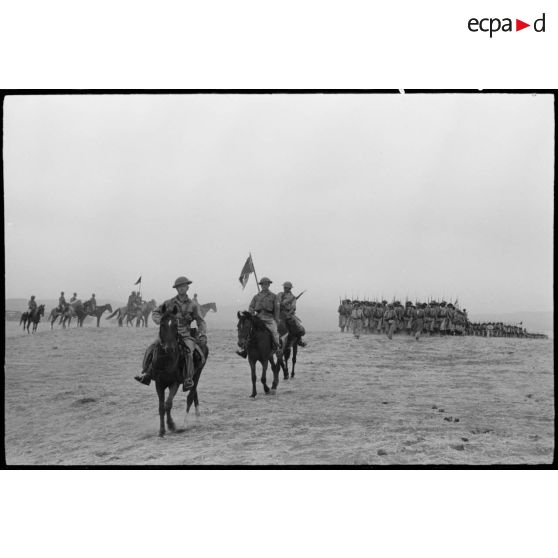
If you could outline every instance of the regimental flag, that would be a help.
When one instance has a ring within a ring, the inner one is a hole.
[[[136,282],[133,284],[136,285],[140,284],[142,280],[142,276],[140,276]]]
[[[248,281],[249,277],[251,273],[255,273],[255,271],[251,255],[250,254],[243,267],[240,275],[239,280],[243,288],[244,289]]]

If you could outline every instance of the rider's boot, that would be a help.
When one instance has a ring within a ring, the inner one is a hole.
[[[242,358],[246,358],[247,356],[247,352],[246,345],[244,344],[238,343],[238,346],[242,349],[236,351],[236,354],[242,357]]]
[[[135,380],[145,385],[150,385],[152,378],[153,380],[152,369],[151,365],[153,358],[153,350],[149,350],[149,351],[144,360],[144,366],[142,372],[138,375],[134,377]]]
[[[194,364],[192,354],[187,352],[183,372],[184,376],[183,391],[187,391],[191,390],[194,386],[193,377]]]

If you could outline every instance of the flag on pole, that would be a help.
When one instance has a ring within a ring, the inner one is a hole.
[[[243,267],[240,275],[239,280],[243,288],[244,289],[248,281],[249,277],[251,273],[255,273],[255,271],[251,255],[250,254]]]
[[[142,277],[141,275],[136,282],[135,281],[134,285],[137,285],[141,283]]]

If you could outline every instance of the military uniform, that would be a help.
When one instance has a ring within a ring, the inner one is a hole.
[[[250,312],[257,315],[265,324],[272,334],[274,343],[278,349],[280,345],[277,324],[279,319],[280,309],[280,305],[279,300],[276,294],[270,291],[263,291],[263,290],[255,295],[252,300],[249,307]]]
[[[89,308],[91,312],[94,312],[96,309],[96,305],[97,307],[96,301],[95,294],[92,294],[92,296],[90,300],[88,301],[89,303]]]
[[[61,312],[64,311],[66,305],[66,301],[64,295],[64,293],[62,292],[60,297],[59,298],[59,306],[58,308]]]
[[[74,303],[75,301],[76,303],[77,297],[77,293],[73,293],[75,294],[70,298],[70,304]]]
[[[276,294],[279,302],[279,310],[280,326],[284,324],[286,330],[299,338],[305,335],[305,330],[300,320],[296,315],[296,304],[297,300],[295,296],[290,292],[283,292]],[[292,288],[292,284],[288,282],[283,285]]]
[[[30,316],[33,315],[37,308],[37,304],[33,295],[28,302],[28,312]]]
[[[194,351],[198,354],[201,366],[205,365],[205,356],[203,347],[207,344],[206,325],[200,311],[199,304],[187,296],[181,297],[180,293],[153,310],[152,320],[158,326],[165,311],[176,312],[178,334],[186,348],[185,355],[185,370],[183,370],[184,389],[193,385],[192,379],[194,371]],[[158,341],[149,347],[144,358],[144,372],[142,376],[136,376],[137,380],[148,385],[151,379],[149,366],[151,361],[149,358]],[[184,284],[191,284],[190,280],[185,277],[180,277],[175,281],[174,288]],[[197,324],[197,338],[192,337],[191,325],[194,320]]]
[[[393,334],[395,330],[397,317],[396,312],[392,304],[388,304],[387,308],[384,314],[383,319],[384,324],[386,324],[386,333],[389,339],[392,339]]]
[[[363,311],[360,304],[356,303],[351,312],[351,323],[352,331],[355,337],[359,337],[362,331],[363,323]]]

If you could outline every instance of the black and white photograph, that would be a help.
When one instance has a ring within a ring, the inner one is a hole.
[[[555,98],[551,92],[270,91],[123,92],[6,92],[3,101],[3,167],[5,255],[5,458],[7,466],[150,467],[330,467],[551,465],[554,458],[553,262]]]

